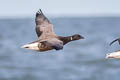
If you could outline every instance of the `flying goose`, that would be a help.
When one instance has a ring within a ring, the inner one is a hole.
[[[57,36],[54,32],[53,29],[53,24],[51,24],[51,23],[45,16],[41,10],[41,8],[36,14],[35,23],[36,21],[36,31],[38,38],[36,41],[32,42],[22,46],[22,48],[33,50],[43,52],[41,51],[46,51],[56,49],[54,50],[59,50],[63,49],[63,46],[69,42],[72,41],[82,39],[84,39],[84,37],[80,36],[82,35],[77,34],[70,36],[65,37],[61,36]]]
[[[113,52],[106,55],[106,58],[113,58],[120,59],[120,50]],[[114,42],[118,41],[118,42],[120,46],[120,38],[114,40],[110,43],[110,47]]]

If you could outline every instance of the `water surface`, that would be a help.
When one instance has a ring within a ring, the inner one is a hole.
[[[120,78],[120,60],[111,59],[106,61],[105,56],[106,54],[120,49],[120,46],[116,43],[112,46],[110,48],[109,44],[111,41],[119,37],[120,37],[120,18],[114,17],[98,17],[92,18],[88,17],[90,18],[58,18],[50,19],[53,24],[54,24],[54,30],[57,35],[67,36],[72,35],[77,33],[82,35],[86,38],[84,40],[80,40],[69,43],[65,45],[63,50],[59,51],[51,50],[53,51],[43,52],[38,52],[22,49],[19,47],[25,44],[33,41],[37,39],[37,36],[35,30],[35,26],[34,19],[31,18],[27,19],[1,19],[0,22],[0,80],[119,80]]]

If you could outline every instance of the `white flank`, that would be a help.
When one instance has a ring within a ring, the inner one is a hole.
[[[72,39],[74,38],[70,37],[71,40],[74,40]]]
[[[27,44],[22,46],[21,48],[23,48],[33,50],[39,50],[38,45],[38,43],[30,43],[32,44]]]

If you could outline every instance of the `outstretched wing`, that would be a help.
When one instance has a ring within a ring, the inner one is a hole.
[[[36,14],[35,23],[36,21],[36,31],[37,35],[39,38],[40,39],[45,39],[45,38],[50,36],[55,35],[53,30],[53,26],[50,22],[44,15],[41,10],[41,8]]]
[[[120,38],[114,40],[110,43],[110,47],[114,42],[118,41],[120,46]]]

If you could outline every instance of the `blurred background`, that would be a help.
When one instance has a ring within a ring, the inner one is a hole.
[[[120,60],[112,59],[105,59],[106,54],[120,49],[120,47],[117,42],[110,46],[109,47],[109,43],[113,40],[120,37],[120,0],[0,0],[0,80],[120,80]],[[66,36],[72,35],[78,33],[85,37],[85,39],[72,42],[65,45],[63,50],[59,51],[54,50],[46,52],[38,52],[22,49],[20,47],[25,44],[33,41],[37,39],[35,28],[35,22],[34,18],[36,13],[41,8],[43,12],[54,25],[54,30],[57,35]]]

